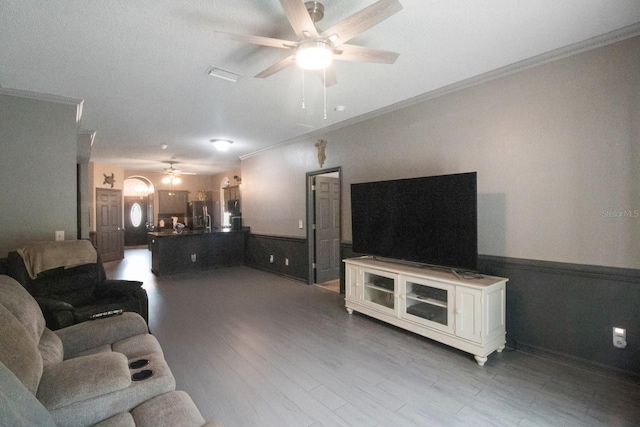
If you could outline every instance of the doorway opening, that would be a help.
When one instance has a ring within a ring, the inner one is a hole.
[[[316,284],[333,290],[340,291],[340,274],[341,252],[340,248],[341,234],[340,209],[341,203],[341,190],[340,167],[307,173],[307,238],[309,246],[309,284]]]

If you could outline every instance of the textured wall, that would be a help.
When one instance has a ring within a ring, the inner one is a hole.
[[[0,201],[2,216],[0,223],[0,257],[6,257],[7,253],[31,241],[54,240],[56,230],[64,230],[66,240],[75,239],[77,235],[77,192],[76,169],[77,145],[76,104],[36,99],[0,94],[0,179],[2,186]]]
[[[325,168],[341,166],[343,241],[351,240],[350,183],[472,171],[478,171],[479,209],[479,252],[487,255],[640,269],[640,129],[640,38],[636,37],[515,73],[448,94],[318,136],[328,141]],[[278,147],[243,159],[243,217],[252,232],[280,236],[306,237],[306,230],[298,228],[298,219],[305,219],[305,173],[319,169],[314,139]]]

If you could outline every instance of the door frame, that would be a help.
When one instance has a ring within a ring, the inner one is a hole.
[[[340,210],[342,210],[343,203],[342,202],[342,180],[341,167],[335,167],[333,168],[323,169],[306,173],[306,214],[308,253],[308,279],[307,283],[311,285],[315,284],[315,271],[314,267],[315,255],[315,231],[313,227],[313,221],[315,217],[314,204],[314,197],[312,187],[315,176],[338,172],[340,195]],[[340,241],[342,241],[342,216],[340,213]]]

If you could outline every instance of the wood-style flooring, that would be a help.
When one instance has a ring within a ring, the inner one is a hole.
[[[150,274],[150,253],[145,249],[127,249],[124,260],[105,264],[109,277],[143,280],[149,295],[151,332],[159,339],[179,388],[189,393],[205,418],[220,420],[226,427],[259,426],[591,426],[640,425],[640,383],[630,378],[570,365],[518,351],[508,351],[490,356],[484,367],[478,367],[472,356],[359,314],[348,315],[344,308],[344,295],[247,267],[237,267],[161,277]]]

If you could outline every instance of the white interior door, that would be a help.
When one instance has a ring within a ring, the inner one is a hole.
[[[315,282],[320,283],[338,279],[340,267],[340,178],[324,176],[316,176],[314,186],[315,222],[315,263],[316,267]]]

